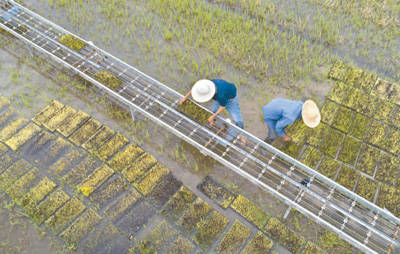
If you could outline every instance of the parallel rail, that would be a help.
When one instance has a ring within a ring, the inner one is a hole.
[[[342,238],[366,253],[385,253],[391,248],[400,247],[400,242],[394,238],[400,219],[396,217],[386,210],[379,207],[354,193],[275,148],[265,143],[251,134],[233,125],[218,117],[216,126],[202,126],[177,110],[178,100],[183,96],[174,90],[141,72],[92,44],[73,34],[87,44],[82,50],[75,51],[60,43],[59,38],[63,35],[71,33],[13,1],[0,0],[0,27],[39,52],[50,57],[55,61],[92,83],[112,98],[126,106],[133,112],[139,112],[208,155],[225,165],[250,181],[266,190],[284,202],[337,234]],[[102,70],[106,70],[125,82],[118,90],[112,90],[95,79],[93,75]],[[217,130],[223,123],[237,134],[232,140],[227,140],[225,135]],[[240,135],[245,136],[247,140],[246,145],[240,144]],[[309,182],[306,187],[300,183],[303,178],[310,178]]]

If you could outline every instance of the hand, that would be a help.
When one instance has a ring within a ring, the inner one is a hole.
[[[185,97],[184,97],[180,99],[178,103],[181,105],[182,104],[183,104],[186,99]]]
[[[215,124],[214,117],[215,116],[210,116],[212,117],[209,117],[208,121],[211,126],[213,126]]]
[[[282,136],[282,137],[285,142],[288,142],[292,140],[291,137],[290,137],[286,135]]]

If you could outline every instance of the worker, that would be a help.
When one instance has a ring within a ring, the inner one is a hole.
[[[315,128],[320,122],[321,118],[320,113],[318,107],[314,101],[310,100],[305,101],[304,103],[300,101],[294,101],[281,98],[277,98],[265,105],[262,109],[264,121],[268,127],[268,136],[264,141],[270,144],[276,139],[277,135],[281,136],[285,142],[291,141],[290,137],[285,134],[284,128],[294,122],[298,119],[302,119],[305,124],[306,125],[311,128]]]
[[[203,79],[198,81],[194,84],[192,88],[184,97],[179,100],[179,104],[181,104],[191,96],[196,102],[203,103],[207,102],[213,99],[213,107],[212,111],[214,114],[209,117],[208,121],[210,125],[214,125],[215,117],[225,109],[227,110],[235,125],[243,129],[244,125],[239,105],[239,101],[235,85],[224,80],[220,79],[213,79],[211,80]],[[246,143],[245,142],[245,137],[241,135],[240,139],[242,144]]]

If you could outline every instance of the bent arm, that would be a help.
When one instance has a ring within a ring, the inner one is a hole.
[[[225,106],[220,106],[217,110],[209,119],[213,119],[220,113],[225,109]]]
[[[181,104],[188,99],[191,95],[192,91],[190,89],[189,92],[183,97],[179,100],[179,104]]]
[[[287,126],[292,123],[292,120],[291,120],[287,118],[283,118],[279,120],[276,125],[275,129],[278,135],[281,136],[281,137],[287,135],[285,134],[283,129]]]

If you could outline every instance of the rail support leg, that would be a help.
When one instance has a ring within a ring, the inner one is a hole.
[[[136,113],[135,110],[131,107],[130,106],[130,110],[131,116],[133,121],[135,121],[136,117],[136,115],[135,117]]]
[[[34,58],[34,55],[31,47],[27,44],[25,44],[25,45],[29,52],[32,58],[33,56]]]

